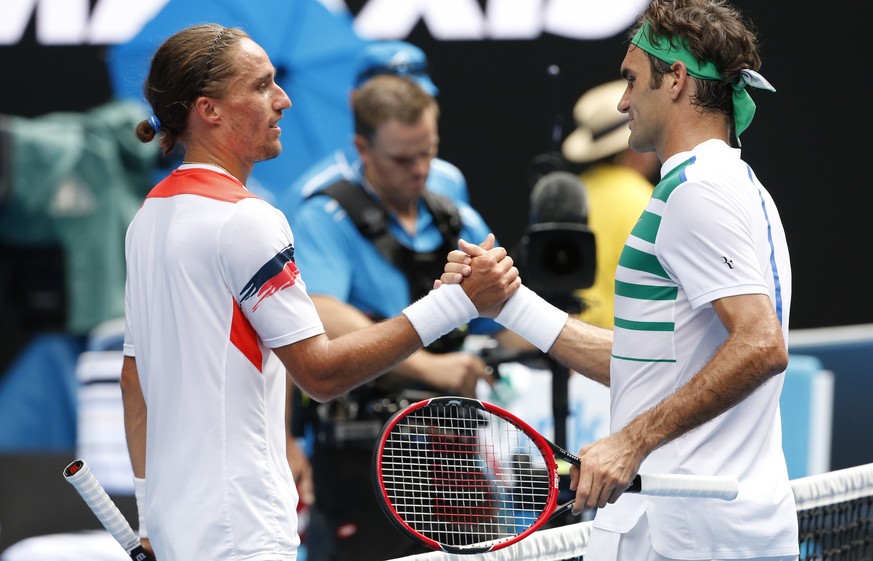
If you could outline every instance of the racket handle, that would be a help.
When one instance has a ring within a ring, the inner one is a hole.
[[[93,475],[88,466],[82,459],[75,460],[66,467],[63,473],[65,478],[77,491],[101,523],[117,542],[121,545],[134,561],[151,561],[155,558],[144,550],[141,545],[138,537],[120,511]]]
[[[673,474],[654,475],[650,474],[639,474],[626,492],[633,492],[642,494],[659,496],[682,497],[715,498],[726,500],[734,500],[738,494],[738,481],[735,477],[725,476],[708,476]]]

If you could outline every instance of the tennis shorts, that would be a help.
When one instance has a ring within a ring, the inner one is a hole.
[[[663,556],[654,550],[646,513],[644,513],[633,528],[625,534],[618,533],[596,528],[592,528],[584,561],[680,561],[673,558]],[[779,556],[775,557],[762,557],[735,559],[730,561],[797,561],[798,556]],[[728,561],[719,559],[712,559],[711,561]]]

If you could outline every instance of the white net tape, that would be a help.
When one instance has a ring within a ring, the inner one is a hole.
[[[792,488],[794,493],[798,511],[814,508],[830,504],[854,500],[869,495],[873,492],[873,464],[864,465],[807,477],[792,481]]]
[[[395,561],[512,561],[516,560],[547,561],[564,561],[584,554],[591,530],[592,522],[588,521],[575,524],[541,530],[514,544],[493,552],[474,554],[453,554],[438,551],[404,557]]]

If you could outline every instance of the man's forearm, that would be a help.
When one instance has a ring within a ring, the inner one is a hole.
[[[135,478],[145,478],[146,440],[147,409],[143,394],[134,357],[125,356],[122,368],[121,383],[125,430],[127,445]]]
[[[555,342],[549,350],[549,354],[568,368],[606,386],[610,386],[610,365],[613,336],[612,331],[591,325],[571,317],[567,321]]]
[[[749,334],[736,334],[729,337],[710,360],[690,381],[660,403],[636,418],[624,429],[646,448],[646,455],[657,448],[713,419],[741,402],[776,373],[782,370],[778,357],[771,362],[766,346],[751,343]]]

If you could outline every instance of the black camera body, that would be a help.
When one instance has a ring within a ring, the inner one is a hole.
[[[574,295],[577,290],[593,285],[596,268],[596,250],[594,234],[587,225],[588,216],[587,199],[584,186],[578,176],[568,172],[556,171],[540,177],[531,193],[531,221],[516,250],[516,259],[525,284],[555,305],[573,312],[581,311],[582,305]]]
[[[528,229],[523,241],[527,248],[527,260],[525,264],[524,279],[528,286],[538,292],[573,292],[579,289],[589,287],[594,283],[596,249],[594,235],[586,224],[563,222],[551,222],[547,223],[532,224]]]

